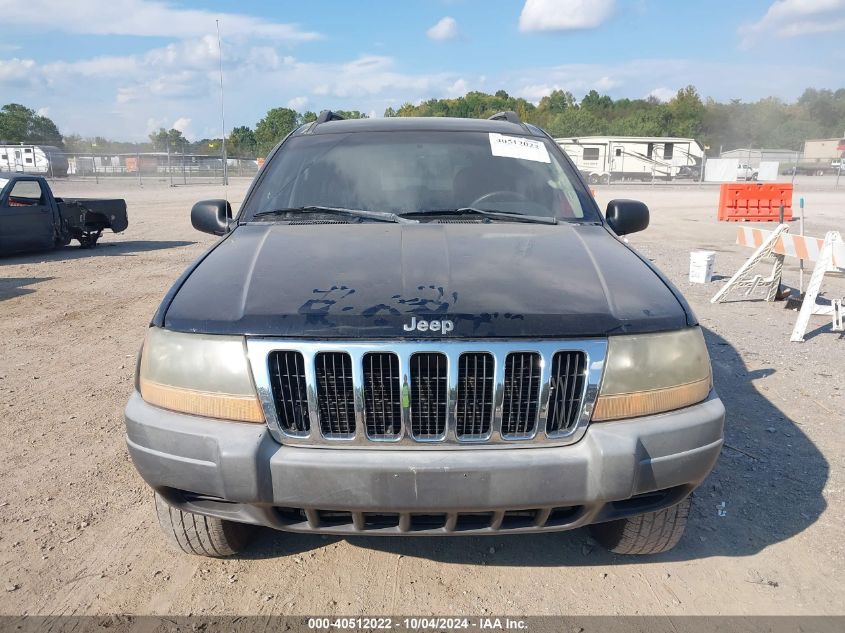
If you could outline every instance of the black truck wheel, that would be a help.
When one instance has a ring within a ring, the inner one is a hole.
[[[99,234],[85,234],[78,238],[81,248],[87,249],[95,247],[98,240],[100,236]]]
[[[593,537],[603,546],[615,553],[637,555],[655,554],[670,550],[680,541],[687,523],[691,502],[689,496],[676,505],[659,511],[590,526]]]
[[[255,531],[254,526],[186,512],[170,506],[163,497],[155,492],[155,506],[160,526],[171,546],[186,553],[217,558],[231,556],[241,552],[249,543]]]

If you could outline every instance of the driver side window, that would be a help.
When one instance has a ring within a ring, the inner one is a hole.
[[[21,180],[14,184],[8,198],[7,205],[12,207],[19,206],[38,206],[44,204],[44,196],[40,185],[37,181]]]

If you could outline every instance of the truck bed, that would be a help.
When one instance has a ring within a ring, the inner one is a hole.
[[[125,200],[120,199],[56,198],[62,220],[71,232],[100,232],[107,228],[116,233],[123,232],[128,226],[127,208]]]

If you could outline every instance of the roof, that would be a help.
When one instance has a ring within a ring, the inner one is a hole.
[[[700,144],[696,139],[680,137],[664,137],[612,136],[573,136],[569,137],[565,136],[554,138],[557,143],[568,142],[586,143],[593,142],[597,143],[611,140],[621,142],[672,142],[676,143],[689,142]]]
[[[408,131],[497,132],[495,133],[537,136],[543,136],[542,132],[534,126],[498,120],[438,117],[386,117],[380,118],[337,120],[303,126],[297,133],[298,135],[307,134],[322,134],[360,132]]]
[[[736,148],[729,150],[724,150],[722,154],[741,152],[746,153],[750,152],[757,153],[801,153],[797,150],[778,148]]]

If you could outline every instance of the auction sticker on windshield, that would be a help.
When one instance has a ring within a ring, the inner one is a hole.
[[[492,155],[502,157],[507,157],[546,163],[550,163],[550,157],[547,149],[543,141],[523,137],[511,136],[507,136],[496,133],[489,133]]]

